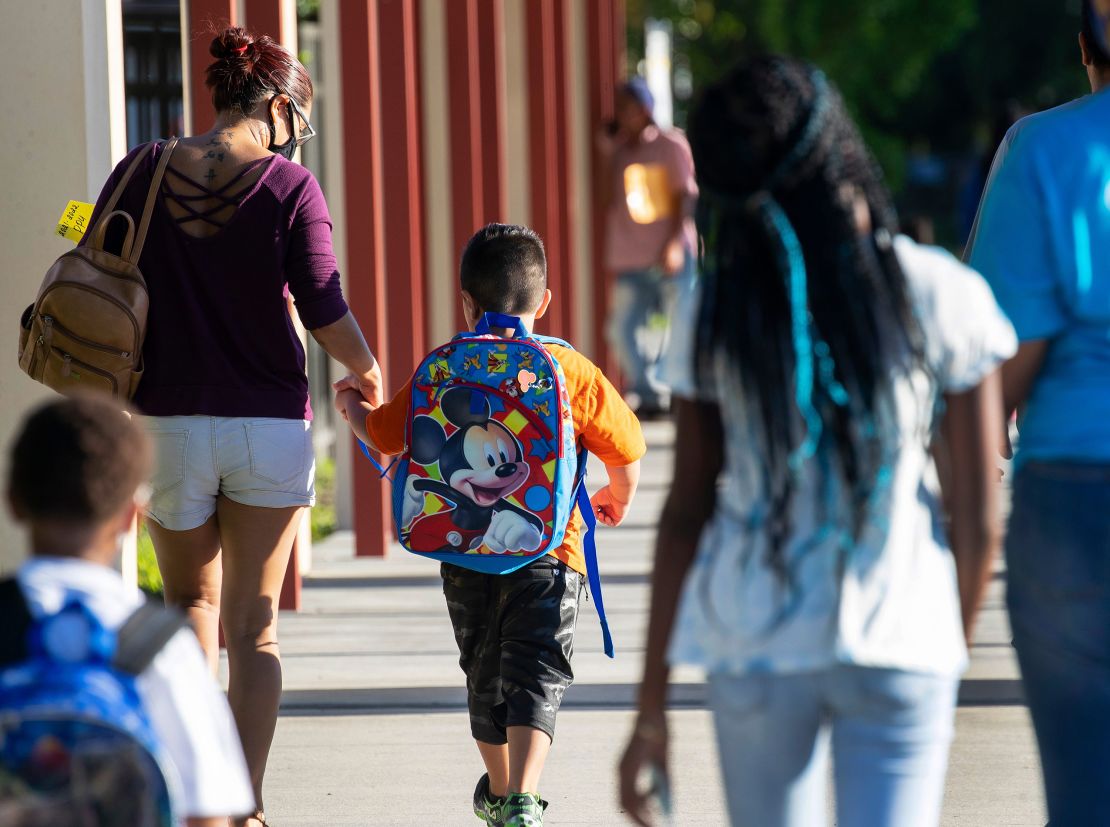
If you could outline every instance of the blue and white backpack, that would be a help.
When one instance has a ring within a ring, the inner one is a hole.
[[[177,792],[165,756],[137,694],[136,679],[185,623],[182,613],[151,604],[140,607],[116,633],[105,629],[81,602],[69,602],[53,616],[33,620],[16,579],[0,581],[0,824],[15,827],[173,827],[177,824],[173,803]]]
[[[400,460],[393,487],[394,520],[402,546],[413,553],[484,573],[505,574],[529,564],[560,546],[574,508],[578,507],[587,528],[583,540],[590,590],[601,621],[606,653],[613,657],[613,645],[604,614],[593,534],[596,520],[584,485],[586,454],[578,454],[564,371],[543,344],[572,347],[562,340],[531,334],[516,316],[486,313],[474,333],[464,333],[432,351],[419,365],[412,380],[412,400],[406,428],[406,450]],[[492,326],[516,330],[513,339],[490,335]]]

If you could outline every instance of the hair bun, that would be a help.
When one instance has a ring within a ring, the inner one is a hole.
[[[254,50],[255,40],[246,30],[240,27],[228,27],[216,35],[210,46],[210,54],[220,60],[229,60],[238,58],[251,57]]]

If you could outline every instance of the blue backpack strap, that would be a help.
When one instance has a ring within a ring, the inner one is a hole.
[[[561,338],[532,333],[531,338],[543,344],[550,344],[560,346],[572,350],[576,350],[570,343]]]
[[[371,453],[367,445],[360,440],[357,440],[361,451],[379,472],[380,478],[385,479],[392,483],[393,479],[389,477],[389,473],[396,463],[398,458],[394,457],[388,466],[384,466],[375,459]]]
[[[604,607],[597,557],[595,535],[596,519],[585,483],[585,465],[586,457],[583,451],[579,463],[576,500],[586,529],[582,539],[589,588],[599,619],[602,631],[605,654],[611,658],[615,658],[615,650]]]
[[[486,312],[476,325],[475,333],[479,335],[490,334],[492,327],[512,329],[516,338],[528,338],[530,333],[519,317],[500,313]]]
[[[113,667],[128,674],[136,676],[141,674],[148,668],[155,658],[178,632],[189,625],[186,615],[179,608],[166,606],[153,600],[149,600],[132,613],[116,633],[117,645],[112,661]]]

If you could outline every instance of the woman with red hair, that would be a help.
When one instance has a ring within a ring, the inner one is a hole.
[[[262,783],[280,701],[281,667],[276,635],[278,598],[302,511],[314,502],[314,462],[305,353],[286,306],[291,294],[303,324],[327,352],[351,372],[340,384],[358,389],[373,405],[381,404],[380,370],[343,298],[331,237],[332,227],[325,199],[313,174],[292,161],[298,147],[316,135],[310,121],[314,86],[306,70],[290,52],[268,37],[254,37],[240,28],[227,28],[213,39],[207,79],[216,111],[215,125],[202,135],[140,147],[123,160],[104,187],[98,213],[133,160],[145,155],[117,207],[139,217],[157,164],[169,156],[139,264],[150,292],[150,315],[144,349],[145,373],[134,400],[157,447],[157,464],[148,516],[168,601],[187,610],[213,671],[218,664],[218,629],[222,625],[228,653],[230,701],[250,771],[259,809],[239,824],[263,826]]]

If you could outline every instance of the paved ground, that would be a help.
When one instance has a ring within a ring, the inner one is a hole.
[[[339,534],[317,547],[314,574],[305,584],[303,613],[283,617],[281,631],[286,668],[286,690],[267,782],[266,809],[276,827],[363,825],[477,825],[467,806],[481,763],[469,739],[464,691],[435,566],[399,552],[385,561],[352,560],[350,536]],[[602,534],[606,600],[619,653],[615,662],[605,659],[592,605],[583,603],[575,662],[577,682],[568,693],[542,789],[551,802],[548,824],[626,824],[616,804],[614,764],[631,722],[634,685],[640,669],[652,533],[670,467],[670,430],[661,424],[649,429],[650,450],[641,494],[625,527]],[[1001,602],[1001,580],[995,578],[970,671],[962,691],[943,824],[994,827],[1044,824],[1036,751],[1021,696]],[[725,820],[710,722],[697,674],[678,674],[675,689],[673,778],[677,825],[724,825]]]

